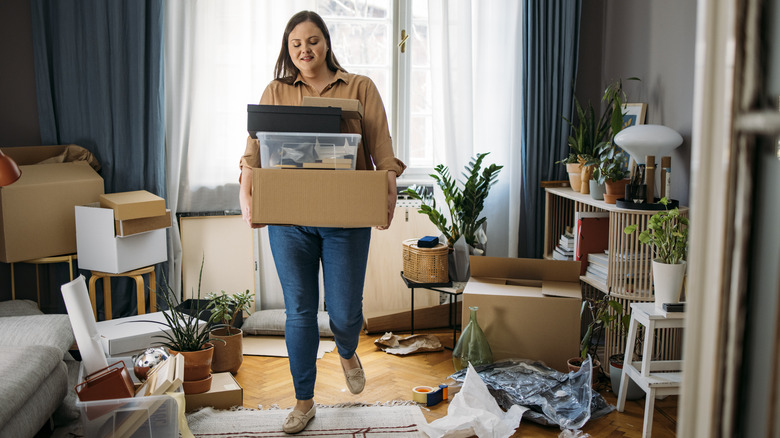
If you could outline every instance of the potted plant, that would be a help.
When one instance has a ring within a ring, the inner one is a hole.
[[[593,174],[593,180],[595,184],[604,188],[603,199],[608,203],[613,204],[623,196],[623,188],[628,180],[627,157],[624,152],[616,147],[611,143],[605,143],[599,150],[599,154],[600,160],[595,167]]]
[[[647,229],[641,232],[638,237],[639,241],[652,247],[654,256],[652,263],[655,303],[656,308],[661,309],[664,303],[679,303],[686,266],[686,257],[689,220],[685,217],[681,216],[678,207],[668,210],[669,200],[664,197],[659,202],[664,205],[667,209],[656,213],[649,218]],[[637,231],[637,224],[626,226],[624,232],[629,235]]]
[[[174,292],[164,280],[160,295],[168,309],[163,314],[165,321],[147,321],[165,325],[169,330],[153,337],[164,339],[157,344],[165,346],[174,354],[181,354],[185,357],[184,365],[185,369],[183,387],[186,394],[194,394],[208,391],[211,386],[211,365],[214,349],[214,345],[209,338],[211,320],[203,321],[198,317],[205,308],[201,308],[200,299],[196,303],[197,307],[194,314],[187,313],[178,308]],[[198,286],[198,298],[200,298],[200,289],[203,266],[202,261]],[[217,339],[216,342],[224,342]]]
[[[597,374],[601,364],[598,358],[597,349],[600,340],[603,335],[605,328],[619,320],[623,324],[628,324],[629,319],[622,315],[623,311],[623,307],[619,302],[612,299],[606,295],[600,299],[588,298],[584,298],[579,316],[588,318],[588,324],[585,333],[581,339],[579,355],[571,358],[567,362],[568,368],[572,371],[577,371],[590,354],[593,365],[593,382],[595,383]]]
[[[243,362],[243,352],[242,343],[243,333],[241,329],[233,326],[237,316],[245,312],[250,313],[250,306],[254,299],[254,295],[248,290],[230,295],[223,290],[220,294],[212,292],[207,295],[208,302],[207,309],[212,309],[211,321],[221,323],[218,327],[211,329],[209,339],[221,339],[223,342],[214,344],[214,352],[211,366],[212,372],[230,372],[235,375]]]
[[[450,249],[450,277],[456,281],[466,281],[468,277],[468,254],[484,254],[486,242],[484,228],[487,218],[480,217],[491,186],[495,183],[499,172],[504,167],[494,164],[482,168],[482,162],[489,153],[482,153],[471,159],[465,167],[464,176],[468,179],[461,181],[462,189],[458,185],[458,181],[451,177],[448,167],[440,164],[434,168],[436,173],[430,175],[442,192],[449,211],[450,220],[438,210],[433,194],[425,191],[424,187],[414,185],[406,189],[405,193],[413,199],[422,201],[418,212],[425,214],[443,235]],[[462,239],[468,250],[465,254],[454,250]]]
[[[595,169],[604,158],[604,153],[614,149],[612,138],[623,129],[623,109],[626,98],[621,79],[608,84],[602,96],[602,102],[606,103],[605,108],[598,119],[589,101],[587,110],[583,109],[575,96],[576,123],[564,118],[572,129],[572,133],[569,137],[567,142],[571,150],[569,156],[562,162],[566,163],[572,189],[585,194],[589,193],[589,181]],[[639,78],[632,77],[627,80],[639,80]],[[579,171],[579,179],[576,177]]]

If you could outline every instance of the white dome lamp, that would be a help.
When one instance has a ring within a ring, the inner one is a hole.
[[[622,130],[614,138],[615,143],[630,154],[637,164],[646,164],[645,161],[646,156],[651,155],[657,158],[669,155],[673,150],[681,145],[683,141],[682,137],[679,133],[672,129],[662,125],[656,125],[648,124],[646,125],[635,125]]]

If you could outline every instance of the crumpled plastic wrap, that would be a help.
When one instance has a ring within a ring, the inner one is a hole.
[[[512,359],[477,367],[476,370],[501,408],[506,410],[515,404],[529,408],[524,415],[528,420],[545,425],[557,425],[562,429],[579,429],[591,418],[595,419],[614,411],[614,406],[609,405],[598,392],[591,390],[591,360],[589,356],[579,371],[572,373],[563,373],[548,367],[542,363],[528,360]],[[465,369],[451,375],[450,378],[458,382],[463,382],[466,374]]]
[[[444,350],[440,340],[434,335],[421,334],[402,337],[395,335],[391,332],[387,333],[374,341],[375,345],[379,348],[388,353],[398,355],[406,355],[414,353],[440,351]]]
[[[454,396],[448,407],[447,416],[420,427],[430,438],[455,438],[477,436],[481,438],[502,438],[511,436],[520,423],[523,415],[527,408],[515,405],[505,412],[500,408],[484,383],[471,364],[468,365],[461,390]]]

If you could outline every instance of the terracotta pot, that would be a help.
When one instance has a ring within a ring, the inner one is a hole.
[[[603,196],[605,203],[610,204],[616,204],[617,199],[619,199],[623,198],[623,195],[614,194],[610,194],[604,193]]]
[[[220,339],[225,342],[214,341],[214,352],[211,367],[212,371],[216,373],[221,372],[230,372],[235,375],[243,362],[243,348],[242,350],[243,333],[241,329],[231,329],[229,334],[227,328],[219,328],[211,331],[209,335],[211,339]]]
[[[621,199],[625,194],[625,186],[629,183],[629,179],[617,180],[619,181],[607,180],[605,183],[605,193],[612,195],[619,195]]]
[[[203,379],[190,381],[187,380],[183,381],[182,386],[185,394],[198,394],[203,393],[209,391],[211,386],[212,380],[212,375],[210,372],[207,377]]]
[[[185,357],[184,369],[184,381],[193,381],[205,379],[210,373],[214,349],[214,345],[208,342],[203,350],[185,352],[171,351],[171,353],[181,354]]]
[[[570,372],[576,372],[580,370],[582,361],[583,361],[579,356],[567,359],[567,366]],[[597,381],[598,371],[601,363],[597,360],[592,360],[592,376],[591,383],[593,387]]]
[[[579,192],[581,188],[581,177],[582,167],[580,163],[567,163],[566,167],[569,178],[570,184],[573,191]]]

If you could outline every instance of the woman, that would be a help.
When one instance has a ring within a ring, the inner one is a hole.
[[[297,403],[282,427],[286,433],[297,433],[304,429],[315,413],[313,397],[316,375],[316,356],[319,340],[317,321],[319,263],[323,266],[325,302],[349,390],[354,394],[361,393],[365,384],[365,375],[359,358],[355,352],[363,322],[362,307],[362,293],[371,228],[338,228],[269,226],[269,235],[272,252],[283,290],[287,318],[285,336]],[[293,16],[288,23],[283,36],[281,49],[275,68],[275,79],[267,87],[259,103],[273,105],[301,105],[303,96],[357,99],[364,105],[363,120],[351,119],[342,127],[342,131],[361,134],[361,141],[356,160],[356,170],[387,170],[389,187],[387,197],[389,216],[385,230],[391,223],[396,201],[396,177],[404,171],[405,165],[394,157],[384,107],[376,87],[368,77],[348,73],[341,67],[332,51],[329,31],[319,15],[309,11],[302,11]],[[240,201],[243,218],[250,226],[257,227],[251,220],[251,197],[252,167],[261,167],[257,140],[249,137],[245,154],[241,161],[241,178]]]

